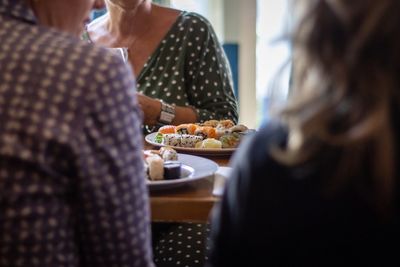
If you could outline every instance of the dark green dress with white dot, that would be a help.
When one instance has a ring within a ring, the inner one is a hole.
[[[236,123],[238,119],[237,102],[234,95],[232,77],[228,61],[224,52],[210,23],[199,14],[183,11],[154,52],[149,58],[137,78],[137,90],[150,97],[160,99],[170,104],[193,107],[196,111],[200,122],[212,119],[231,119]]]
[[[137,87],[138,91],[153,98],[161,99],[167,103],[179,106],[189,106],[195,109],[200,122],[212,119],[230,119],[236,123],[238,122],[237,102],[233,92],[233,83],[230,68],[225,54],[210,23],[203,17],[195,13],[183,11],[159,45],[155,51],[149,58],[137,79]],[[199,267],[204,265],[207,239],[208,224],[194,224],[152,223],[153,237],[154,258],[156,265],[161,267],[180,266]]]

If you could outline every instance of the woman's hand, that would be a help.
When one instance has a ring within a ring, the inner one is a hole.
[[[153,125],[157,124],[161,110],[161,102],[158,100],[147,96],[140,93],[137,93],[137,95],[138,101],[141,107],[144,114],[144,124],[149,125]]]
[[[161,104],[160,100],[152,98],[138,92],[137,95],[138,101],[141,107],[144,114],[144,124],[151,126],[157,124],[158,122],[161,111]],[[175,106],[175,117],[171,124],[177,125],[185,123],[193,123],[197,122],[197,114],[193,108],[187,107]]]

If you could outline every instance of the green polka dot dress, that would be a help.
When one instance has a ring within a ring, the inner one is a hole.
[[[210,23],[203,17],[195,13],[183,11],[155,51],[149,58],[137,79],[137,84],[138,91],[150,97],[160,99],[168,103],[180,106],[192,106],[196,111],[200,122],[212,119],[231,119],[236,123],[238,119],[237,102],[233,92],[233,83],[230,68],[225,54]]]

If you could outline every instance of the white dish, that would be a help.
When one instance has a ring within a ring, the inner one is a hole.
[[[148,180],[147,183],[151,191],[152,190],[156,190],[167,189],[180,186],[199,180],[212,176],[216,171],[218,169],[218,165],[214,161],[204,158],[196,156],[183,154],[178,154],[178,161],[182,163],[181,177],[176,179],[156,181],[152,181]]]
[[[229,178],[232,171],[232,168],[230,167],[225,167],[223,166],[218,168],[214,175],[214,182],[213,195],[218,196],[222,196],[226,181]]]
[[[176,150],[176,151],[193,154],[202,155],[230,155],[237,149],[235,148],[230,148],[214,149],[194,148],[189,148],[173,146],[171,147]],[[150,144],[157,147],[161,147],[165,146],[165,145],[155,142],[155,138],[157,134],[157,132],[154,133],[150,133],[145,137],[145,141]]]

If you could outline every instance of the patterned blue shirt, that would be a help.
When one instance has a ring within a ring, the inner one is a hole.
[[[135,97],[134,82],[130,69],[119,59],[105,50],[81,42],[76,38],[39,25],[24,0],[0,0],[0,266],[52,266],[94,266],[98,267],[153,266],[150,236],[149,202],[142,161],[142,140],[141,129],[142,115]]]

